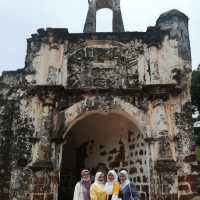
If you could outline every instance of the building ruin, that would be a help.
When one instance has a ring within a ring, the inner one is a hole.
[[[125,32],[121,13],[119,0],[89,0],[89,9],[83,33],[69,33],[67,29],[54,28],[40,29],[27,40],[27,53],[24,68],[14,71],[3,72],[0,81],[1,86],[0,99],[0,200],[58,200],[71,199],[74,185],[82,168],[89,168],[94,175],[96,170],[120,169],[124,168],[128,170],[132,181],[136,184],[141,200],[189,200],[198,197],[197,184],[199,172],[199,167],[195,156],[192,139],[191,99],[190,95],[191,75],[191,56],[188,27],[188,17],[184,14],[177,10],[172,10],[161,15],[158,19],[155,26],[148,27],[147,32]],[[96,33],[96,11],[103,8],[110,8],[113,12],[113,33]]]

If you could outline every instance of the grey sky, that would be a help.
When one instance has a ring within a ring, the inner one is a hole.
[[[0,0],[0,72],[4,70],[12,70],[24,67],[24,63],[26,51],[26,39],[39,28],[44,27],[65,27],[69,29],[69,32],[82,32],[87,12],[88,4],[88,0],[11,0]],[[200,56],[198,50],[200,43],[200,0],[129,0],[121,0],[121,5],[123,18],[126,31],[146,31],[146,28],[151,25],[155,25],[156,20],[161,13],[174,8],[178,9],[188,15],[190,19],[190,34],[193,62],[193,69],[200,63]],[[109,10],[103,10],[98,12],[97,31],[107,31],[111,30],[111,14]]]

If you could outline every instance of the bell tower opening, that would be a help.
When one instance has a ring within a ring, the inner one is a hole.
[[[115,169],[117,172],[121,169],[127,169],[130,175],[130,180],[134,182],[139,190],[140,190],[142,184],[149,188],[148,177],[148,162],[146,157],[147,151],[142,135],[134,123],[122,115],[113,113],[106,114],[94,113],[78,121],[69,131],[66,136],[65,143],[63,147],[62,160],[61,164],[60,177],[59,200],[66,200],[64,199],[72,200],[74,189],[76,182],[80,180],[80,171],[85,168],[91,170],[92,179],[94,178],[95,174],[98,170],[106,172],[110,169]]]
[[[84,28],[84,32],[87,33],[96,32],[97,12],[98,11],[105,8],[109,9],[113,11],[112,30],[112,32],[124,32],[124,27],[123,22],[120,5],[120,0],[88,0],[88,2],[89,6],[86,20]],[[107,20],[105,19],[103,23],[102,21],[102,24],[106,23]]]
[[[96,28],[97,33],[98,32],[112,32],[112,25],[113,15],[113,11],[109,9],[105,8],[106,9],[102,9],[98,11],[97,12]]]

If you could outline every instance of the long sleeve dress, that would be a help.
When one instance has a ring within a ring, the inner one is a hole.
[[[83,193],[86,192],[87,189],[86,188],[82,186],[80,182],[78,182],[75,187],[73,199],[74,200],[89,200],[89,196],[88,195],[88,199],[85,199]],[[88,193],[89,194],[89,190]]]
[[[122,199],[125,200],[129,200],[131,199],[131,195],[132,196],[134,200],[139,200],[139,196],[137,191],[136,190],[135,185],[132,183],[128,184],[125,188],[122,189]]]
[[[112,187],[112,193],[110,194],[108,194],[108,200],[118,199],[119,197],[120,190],[120,186],[119,182],[113,182]]]
[[[90,189],[90,200],[107,200],[107,194],[105,190],[103,190],[99,187],[97,186],[99,185],[93,184],[92,185]]]

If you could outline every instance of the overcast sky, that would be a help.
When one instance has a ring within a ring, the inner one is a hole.
[[[44,27],[65,27],[69,29],[69,32],[82,32],[88,8],[88,0],[0,0],[0,72],[6,70],[12,70],[24,67],[24,63],[26,51],[26,39],[39,28]],[[147,26],[155,25],[156,20],[160,14],[171,9],[178,9],[188,15],[190,19],[189,23],[193,62],[193,68],[196,68],[200,61],[199,47],[200,45],[200,0],[125,0],[121,0],[121,6],[124,24],[126,31],[146,31]],[[97,25],[97,31],[111,31],[111,11],[105,9],[98,12]]]

